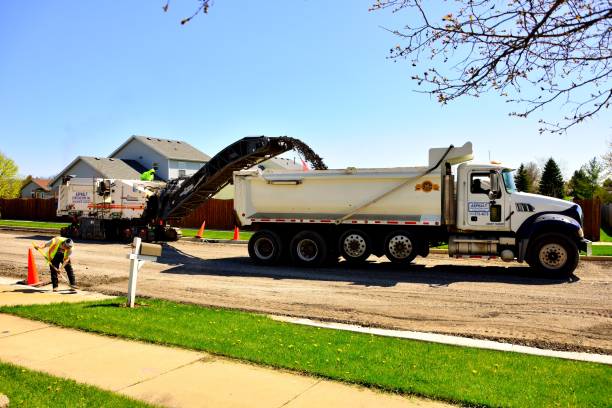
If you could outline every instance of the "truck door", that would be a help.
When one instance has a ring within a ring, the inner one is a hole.
[[[500,183],[499,174],[486,170],[479,170],[475,169],[469,173],[469,181],[467,195],[467,224],[475,229],[486,230],[494,229],[499,230],[501,225],[503,227],[510,221],[505,221],[506,213],[506,209],[504,204],[505,198],[505,192],[502,184],[499,184],[498,194],[490,195],[492,177],[496,178],[497,182]]]

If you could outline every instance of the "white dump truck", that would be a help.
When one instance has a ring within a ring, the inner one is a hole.
[[[540,271],[562,275],[573,272],[579,260],[579,250],[586,250],[589,243],[583,236],[581,207],[575,203],[516,191],[511,170],[498,164],[479,164],[465,163],[473,159],[472,145],[469,141],[461,147],[431,148],[428,166],[412,167],[299,171],[271,171],[247,170],[234,173],[235,197],[235,211],[240,224],[258,230],[249,241],[249,255],[256,262],[267,265],[276,264],[288,256],[296,265],[317,266],[340,255],[349,263],[363,263],[370,255],[385,256],[394,263],[410,263],[417,255],[428,256],[430,243],[447,242],[449,257],[500,258],[505,261],[525,262]]]
[[[59,189],[57,216],[71,216],[73,220],[72,225],[62,230],[62,235],[71,237],[100,240],[109,239],[130,240],[134,236],[138,236],[147,241],[158,240],[172,241],[180,238],[180,230],[163,225],[151,224],[151,217],[147,217],[145,213],[149,199],[156,196],[167,184],[159,181],[150,181],[96,178],[66,178]]]

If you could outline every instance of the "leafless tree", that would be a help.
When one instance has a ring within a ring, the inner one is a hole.
[[[201,13],[205,14],[208,13],[209,8],[211,4],[211,0],[197,0],[198,4],[198,5],[196,9],[192,15],[181,20],[181,24],[183,25],[187,23],[197,15]],[[164,12],[167,12],[169,8],[170,4],[170,0],[167,0],[163,7],[162,7]]]
[[[465,95],[477,96],[490,91],[497,92],[509,102],[517,103],[520,110],[509,114],[520,117],[527,117],[546,105],[563,106],[552,121],[540,119],[540,132],[562,132],[609,107],[612,97],[612,88],[609,82],[612,70],[612,2],[608,0],[454,0],[445,3],[449,9],[445,15],[435,15],[431,10],[441,2],[418,0],[377,0],[370,10],[391,9],[395,12],[404,12],[409,22],[402,30],[389,30],[401,39],[401,43],[391,49],[390,59],[407,59],[419,73],[412,76],[426,93],[433,94],[442,105]]]
[[[525,164],[525,170],[528,176],[532,182],[530,190],[527,192],[533,193],[537,193],[541,177],[541,172],[538,164],[532,161]]]

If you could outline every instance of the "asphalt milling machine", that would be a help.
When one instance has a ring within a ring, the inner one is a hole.
[[[72,217],[72,224],[62,229],[61,234],[68,237],[97,240],[112,240],[129,241],[136,235],[147,241],[175,241],[181,237],[180,229],[172,226],[177,220],[186,216],[193,210],[212,197],[232,181],[234,172],[251,168],[271,158],[292,150],[297,151],[314,169],[321,170],[327,169],[321,158],[307,145],[298,139],[285,136],[275,137],[258,136],[243,138],[226,147],[198,170],[193,176],[174,179],[168,182],[93,178],[74,178],[66,177],[60,187],[57,215]]]

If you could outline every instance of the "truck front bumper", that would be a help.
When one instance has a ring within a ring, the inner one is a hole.
[[[592,254],[592,242],[589,240],[583,238],[579,241],[578,246],[579,250],[584,251],[586,252],[587,256],[591,256]]]

